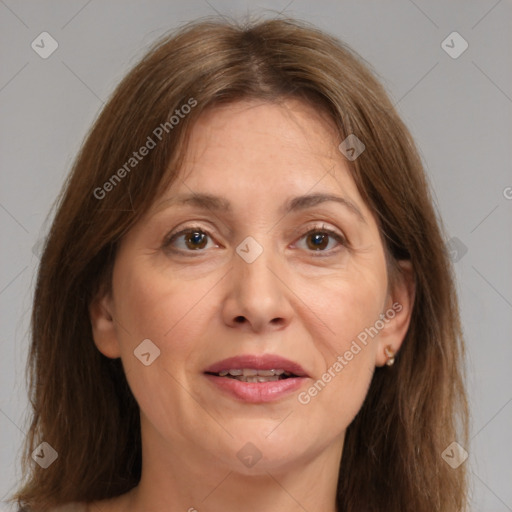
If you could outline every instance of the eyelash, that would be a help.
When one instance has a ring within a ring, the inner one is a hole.
[[[208,231],[199,226],[191,226],[183,229],[178,232],[169,234],[165,239],[162,248],[166,249],[179,254],[192,253],[197,251],[172,248],[172,243],[181,236],[198,232],[207,235],[211,240],[212,238]],[[323,226],[316,226],[303,234],[299,239],[300,240],[310,235],[319,233],[328,235],[333,238],[342,246],[349,248],[349,243],[342,235],[322,225]],[[341,249],[332,249],[327,251],[323,250],[316,251],[312,250],[306,252],[311,252],[314,257],[323,257],[330,256],[338,252]],[[198,249],[197,252],[204,252],[204,249]]]

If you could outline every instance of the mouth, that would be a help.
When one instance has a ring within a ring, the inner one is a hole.
[[[259,356],[254,355],[238,356],[220,361],[207,368],[204,373],[212,384],[219,390],[238,400],[254,403],[275,401],[284,397],[299,389],[309,376],[299,364],[281,357],[266,354]]]
[[[274,382],[285,379],[298,377],[298,375],[288,372],[283,369],[277,369],[259,370],[252,368],[245,368],[243,369],[235,369],[225,370],[218,372],[205,372],[206,374],[234,379],[243,382],[260,383],[269,382]]]

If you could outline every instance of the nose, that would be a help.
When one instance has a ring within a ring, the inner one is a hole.
[[[291,321],[293,311],[290,299],[293,294],[286,284],[284,273],[279,264],[278,258],[272,256],[270,249],[264,249],[261,255],[254,261],[250,263],[235,253],[233,257],[233,266],[227,291],[222,307],[222,314],[224,321],[228,326],[249,332],[264,333],[284,329]]]

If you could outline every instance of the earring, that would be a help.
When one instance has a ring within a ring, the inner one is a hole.
[[[385,364],[389,366],[393,365],[395,360],[395,354],[392,349],[390,344],[384,348],[384,351],[387,357],[386,363]]]

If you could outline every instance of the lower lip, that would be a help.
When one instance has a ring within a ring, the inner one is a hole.
[[[240,400],[252,403],[263,403],[276,401],[298,390],[306,379],[301,377],[290,378],[274,381],[259,383],[244,382],[239,380],[226,377],[222,377],[206,374],[206,377],[215,385],[223,391]]]

